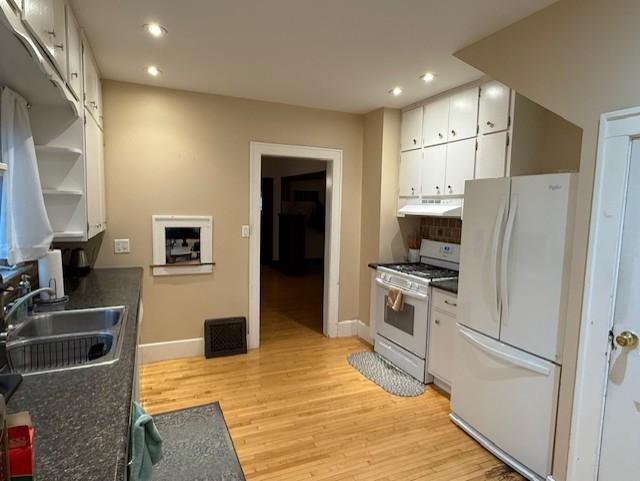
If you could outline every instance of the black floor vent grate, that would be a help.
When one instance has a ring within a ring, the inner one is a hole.
[[[247,349],[246,318],[242,317],[236,317],[232,318],[214,319],[205,320],[204,328],[205,346],[205,354],[206,358],[225,356],[246,353]]]

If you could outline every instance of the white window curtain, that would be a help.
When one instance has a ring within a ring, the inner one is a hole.
[[[11,265],[38,259],[47,252],[53,239],[53,233],[45,207],[40,181],[35,149],[30,124],[26,100],[8,88],[2,88],[0,100],[0,152],[2,161],[6,163],[8,168],[2,180],[2,192],[0,210],[0,258],[5,260]]]

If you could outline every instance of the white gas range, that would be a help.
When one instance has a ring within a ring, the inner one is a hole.
[[[421,263],[384,264],[377,267],[376,278],[377,289],[375,310],[372,314],[375,318],[376,334],[374,346],[376,352],[398,367],[423,383],[430,383],[433,379],[427,372],[427,355],[430,294],[430,284],[432,280],[458,278],[459,254],[459,244],[454,244],[423,240],[420,249]],[[404,294],[404,307],[397,312],[387,305],[388,292],[392,289],[398,289]]]

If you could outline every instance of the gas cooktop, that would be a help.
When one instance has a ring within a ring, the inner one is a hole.
[[[401,273],[426,279],[454,278],[458,278],[458,272],[452,270],[439,267],[423,263],[400,263],[396,264],[389,264],[381,266],[381,267]]]

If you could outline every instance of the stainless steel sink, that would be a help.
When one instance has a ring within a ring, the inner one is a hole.
[[[122,306],[51,312],[34,315],[9,334],[7,345],[7,357],[12,371],[25,374],[65,370],[113,363],[119,359],[123,340],[123,334],[126,322],[126,307]]]

